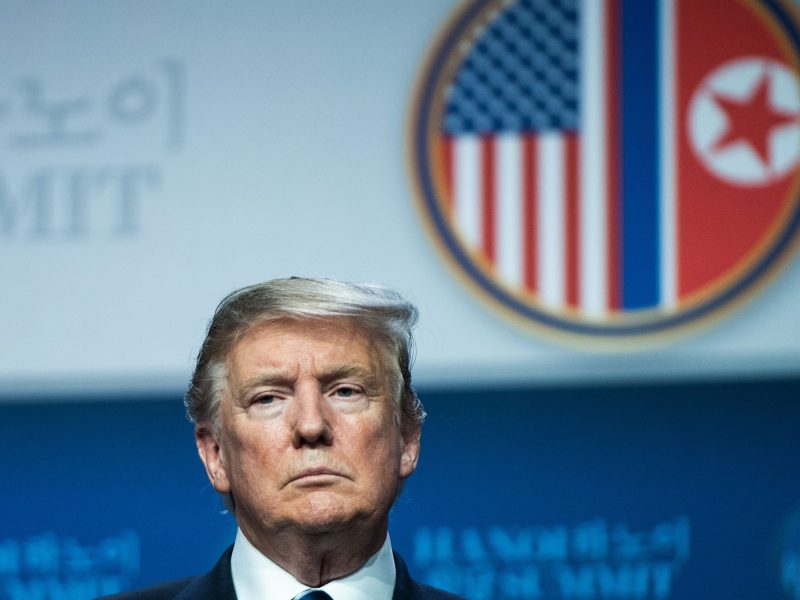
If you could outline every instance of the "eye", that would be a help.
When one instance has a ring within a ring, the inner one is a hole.
[[[272,395],[263,395],[254,399],[254,404],[260,404],[265,405],[272,404],[276,400],[276,396]]]
[[[343,386],[336,388],[335,393],[336,397],[343,398],[351,398],[358,394],[359,390],[353,387],[347,386]]]

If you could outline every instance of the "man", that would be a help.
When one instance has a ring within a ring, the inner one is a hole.
[[[210,324],[185,401],[189,418],[194,422],[197,447],[211,483],[234,514],[239,526],[235,542],[208,574],[116,597],[120,599],[199,599],[278,600],[329,598],[336,600],[445,600],[457,597],[412,581],[402,560],[392,552],[388,534],[388,513],[405,480],[416,468],[420,444],[420,430],[425,413],[411,386],[412,329],[417,317],[416,308],[395,292],[379,286],[293,278],[271,281],[238,290],[221,301]]]

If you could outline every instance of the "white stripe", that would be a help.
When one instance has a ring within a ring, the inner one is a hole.
[[[579,267],[581,308],[587,316],[600,317],[607,313],[607,284],[608,280],[607,247],[608,232],[606,204],[607,196],[606,118],[606,60],[605,35],[606,17],[603,3],[595,0],[585,0],[582,7],[581,97],[580,192],[580,246]]]
[[[474,250],[480,249],[481,235],[481,171],[481,150],[479,137],[474,135],[461,135],[455,138],[453,162],[454,166],[454,190],[456,227],[461,233],[468,247]]]
[[[660,118],[661,152],[660,159],[661,181],[660,220],[661,224],[660,239],[661,307],[673,310],[677,304],[677,235],[676,222],[677,218],[675,147],[675,116],[674,41],[675,29],[673,0],[663,0],[661,4],[660,61],[661,79]]]
[[[565,304],[565,259],[566,251],[565,238],[565,189],[564,142],[559,133],[547,132],[540,136],[539,151],[537,155],[538,190],[540,219],[538,225],[538,270],[540,278],[539,287],[543,304],[553,307],[563,308]]]
[[[515,134],[501,134],[496,141],[496,192],[497,210],[496,229],[497,267],[500,277],[511,286],[520,287],[523,283],[522,194],[522,165],[521,138]]]

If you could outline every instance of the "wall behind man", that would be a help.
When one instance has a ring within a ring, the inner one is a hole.
[[[137,2],[33,2],[4,7],[0,54],[4,66],[0,87],[0,250],[0,278],[7,283],[0,320],[5,339],[17,341],[0,348],[1,393],[10,396],[45,390],[181,389],[204,326],[218,299],[234,288],[268,278],[297,274],[385,282],[408,294],[422,309],[418,373],[425,381],[461,380],[466,366],[473,379],[540,381],[662,375],[795,372],[800,355],[796,299],[800,290],[800,263],[792,259],[779,277],[723,327],[695,328],[686,336],[649,346],[649,352],[579,353],[484,304],[452,263],[442,257],[427,232],[407,166],[411,109],[425,61],[456,5],[451,1],[361,4],[350,2],[239,3]],[[726,214],[719,214],[719,228],[726,227]]]
[[[230,541],[233,527],[202,473],[179,402],[207,320],[224,293],[255,281],[296,274],[382,282],[399,288],[422,309],[415,373],[430,413],[421,465],[394,511],[393,539],[419,577],[474,598],[800,598],[800,496],[792,472],[797,472],[800,262],[789,252],[770,278],[749,289],[744,303],[714,320],[631,345],[601,334],[590,347],[509,316],[474,292],[477,285],[438,250],[409,171],[411,113],[423,69],[441,32],[454,31],[456,10],[492,10],[481,4],[448,0],[377,3],[299,1],[290,3],[36,1],[0,5],[0,281],[0,439],[4,440],[0,537],[0,599],[81,598],[203,571]],[[732,5],[771,21],[768,30],[797,32],[794,5],[766,0]],[[581,10],[607,4],[625,11],[643,4],[576,2]],[[653,8],[714,5],[676,1],[652,3]],[[781,46],[796,53],[796,35]]]

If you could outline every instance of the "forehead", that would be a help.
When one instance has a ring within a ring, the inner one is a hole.
[[[325,319],[281,319],[251,327],[236,341],[228,354],[228,369],[237,370],[267,366],[278,367],[304,364],[320,366],[329,363],[356,364],[381,371],[383,364],[380,346],[367,330],[348,317]]]

